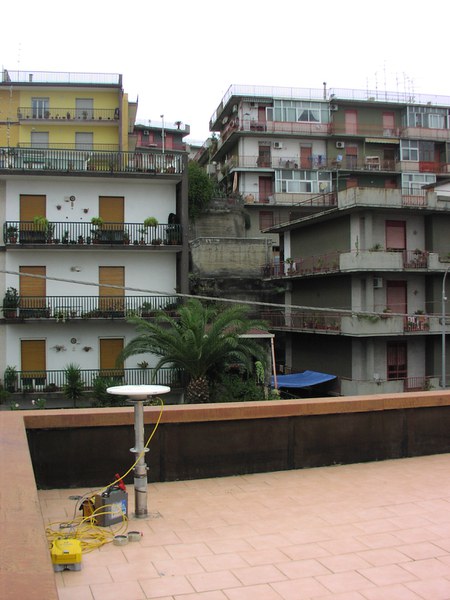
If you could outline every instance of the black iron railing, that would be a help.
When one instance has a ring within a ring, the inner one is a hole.
[[[182,229],[180,224],[160,224],[146,227],[143,223],[119,223],[105,222],[99,225],[95,225],[90,222],[49,222],[44,219],[40,223],[19,221],[11,221],[5,222],[3,230],[3,238],[5,245],[28,244],[52,244],[57,246],[68,245],[75,247],[84,245],[99,244],[142,245],[146,246],[153,245],[177,245],[182,243]]]
[[[98,121],[110,121],[119,120],[120,113],[118,109],[97,108],[99,109],[89,108],[80,109],[72,107],[19,107],[17,111],[18,120],[44,120],[55,121],[59,124],[60,122],[77,120]]]
[[[18,307],[4,306],[2,310],[5,319],[53,319],[62,323],[72,320],[108,319],[123,318],[134,316],[139,316],[145,318],[153,318],[157,310],[163,310],[173,315],[177,315],[177,308],[181,302],[178,296],[169,295],[134,296],[34,296],[18,297]]]
[[[187,378],[181,369],[165,367],[157,371],[153,368],[122,368],[100,369],[80,369],[80,377],[84,387],[84,391],[88,392],[93,389],[96,379],[102,378],[121,385],[147,385],[151,384],[166,385],[175,388],[184,386]],[[8,381],[8,392],[33,392],[37,391],[50,392],[55,392],[63,390],[66,380],[65,370],[47,370],[43,371],[17,371],[15,378]]]
[[[163,174],[180,174],[184,172],[186,159],[184,155],[148,151],[138,152],[119,152],[109,151],[58,149],[50,148],[0,147],[0,170],[5,169],[12,171],[31,171],[68,172],[74,173],[81,172],[116,173],[146,173],[154,175]]]

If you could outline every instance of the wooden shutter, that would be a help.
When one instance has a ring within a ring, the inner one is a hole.
[[[118,365],[117,360],[124,347],[124,342],[123,338],[111,338],[107,339],[100,339],[100,374],[104,377],[123,377],[124,374],[123,369],[123,364],[121,361]]]
[[[99,216],[105,221],[104,229],[116,229],[123,230],[124,216],[124,197],[115,197],[99,196]]]
[[[46,274],[46,266],[19,266],[20,276],[20,302],[21,314],[23,309],[27,310],[30,314],[22,316],[43,316],[39,314],[46,305],[46,282],[45,278],[28,277],[27,274],[45,276]],[[31,311],[37,311],[37,314],[31,314]]]
[[[27,379],[46,378],[46,344],[45,340],[21,340],[21,371],[24,372],[22,376],[25,383]]]
[[[111,313],[123,313],[124,309],[124,295],[125,271],[124,267],[108,266],[99,266],[99,297],[99,307],[101,311],[106,311],[111,314],[105,316],[115,316]],[[120,287],[114,288],[106,287],[106,284],[117,286]],[[118,316],[123,316],[119,314]]]
[[[46,195],[20,195],[20,232],[34,230],[34,225],[33,221],[36,216],[46,217]],[[26,239],[26,233],[23,238]]]

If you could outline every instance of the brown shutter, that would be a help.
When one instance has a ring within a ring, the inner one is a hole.
[[[46,374],[46,344],[45,340],[21,340],[21,369],[24,373],[24,379],[45,378]]]
[[[124,197],[113,197],[99,196],[99,215],[107,225],[102,227],[105,229],[112,230],[123,230],[124,216]]]
[[[43,309],[46,305],[46,282],[45,278],[26,277],[28,276],[25,274],[46,276],[46,266],[19,266],[20,276],[20,308],[31,309]]]
[[[124,347],[124,340],[120,337],[115,339],[100,339],[100,374],[104,377],[123,377],[124,374],[123,369],[123,363],[117,363],[117,360]]]
[[[124,267],[113,267],[99,266],[99,297],[99,308],[103,311],[124,311],[124,291],[123,289],[125,280],[124,273]],[[106,287],[105,284],[115,285],[120,287],[114,288]]]

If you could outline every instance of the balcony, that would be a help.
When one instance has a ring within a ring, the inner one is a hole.
[[[176,316],[179,303],[179,297],[171,295],[136,296],[75,296],[20,296],[17,307],[8,306],[3,308],[3,317],[10,322],[21,322],[25,320],[32,320],[53,319],[57,322],[64,323],[71,321],[81,322],[96,319],[124,319],[131,316],[139,316],[143,318],[153,318],[158,310],[163,310],[168,314]]]
[[[40,226],[33,222],[15,221],[9,221],[4,223],[3,238],[5,246],[11,249],[32,246],[51,246],[55,248],[68,247],[72,249],[79,249],[101,245],[119,245],[136,248],[141,247],[147,247],[158,248],[182,244],[182,227],[178,224],[160,224],[146,228],[143,223],[115,223],[105,222],[100,225],[94,225],[89,222],[49,222],[44,225]]]
[[[0,84],[6,85],[17,84],[43,84],[59,86],[64,85],[114,86],[122,87],[122,75],[111,73],[95,73],[73,72],[24,71],[19,71],[3,69]]]
[[[19,107],[17,111],[17,117],[20,122],[33,121],[46,121],[53,122],[59,126],[65,123],[73,124],[73,122],[85,121],[88,123],[96,122],[110,124],[115,121],[119,122],[120,113],[119,109],[99,108],[78,109],[73,107],[50,107],[46,108],[26,107]]]
[[[133,174],[157,176],[162,175],[180,175],[185,171],[187,158],[183,155],[148,151],[142,152],[123,152],[88,150],[89,149],[79,150],[46,148],[0,147],[0,173],[5,172],[10,174],[31,172],[54,175],[63,173],[68,174],[118,174],[129,175]]]
[[[419,249],[411,250],[385,251],[377,246],[370,250],[336,251],[321,255],[316,255],[299,258],[289,258],[284,261],[268,263],[262,267],[261,273],[263,278],[302,277],[317,274],[326,274],[338,272],[369,271],[395,271],[423,269],[431,268],[430,261],[437,268],[445,268],[438,262],[438,254]]]
[[[295,193],[273,192],[269,194],[265,193],[261,193],[254,191],[243,191],[241,193],[243,200],[246,205],[253,204],[265,204],[289,206],[296,208],[306,207],[317,208],[331,208],[337,206],[337,195],[334,193]]]
[[[263,312],[260,317],[269,323],[269,329],[284,331],[294,331],[306,333],[335,334],[357,337],[400,336],[407,334],[439,334],[441,329],[440,318],[436,315],[415,314],[411,315],[392,313],[387,311],[369,312],[300,310],[290,308]]]

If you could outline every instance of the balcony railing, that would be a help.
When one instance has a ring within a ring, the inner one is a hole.
[[[92,108],[79,109],[72,107],[50,107],[46,108],[26,107],[19,107],[17,113],[19,121],[28,120],[51,121],[56,121],[59,126],[61,122],[83,121],[118,121],[120,114],[119,109],[101,108],[96,109]]]
[[[273,278],[300,276],[338,272],[340,268],[340,252],[336,251],[325,255],[310,256],[302,258],[287,259],[278,263],[268,263],[262,267],[262,277],[265,278],[275,277]]]
[[[12,307],[4,306],[2,310],[4,318],[9,320],[36,319],[54,319],[58,322],[63,323],[76,320],[107,319],[122,319],[132,316],[139,316],[143,318],[154,318],[158,310],[162,310],[176,317],[179,304],[179,297],[171,295],[136,296],[73,296],[23,296],[19,298],[18,307]]]
[[[161,174],[182,174],[185,169],[186,159],[184,155],[145,151],[147,152],[102,152],[91,150],[61,150],[49,148],[0,147],[0,171],[6,169],[13,172],[44,171],[51,173],[70,172],[124,174],[136,173],[156,175]]]
[[[412,251],[403,250],[403,264],[404,268],[413,269],[419,268],[423,269],[428,267],[428,263],[429,253],[426,251],[417,249]]]
[[[271,311],[262,313],[260,317],[269,323],[269,327],[273,327],[277,329],[288,330],[294,329],[308,331],[313,330],[319,330],[325,332],[330,332],[339,333],[341,329],[341,315],[337,313],[333,313],[291,310],[293,311]]]
[[[80,369],[80,378],[83,384],[83,391],[88,392],[93,389],[95,380],[99,378],[110,379],[121,385],[146,385],[151,384],[164,385],[172,387],[183,387],[187,381],[183,370],[166,367],[157,371],[153,368],[124,368],[98,369]],[[65,370],[46,370],[44,371],[18,371],[16,380],[7,390],[13,392],[30,392],[37,391],[54,392],[61,391],[66,383]]]
[[[3,234],[4,245],[11,246],[35,244],[40,245],[52,245],[57,247],[70,245],[71,248],[97,244],[147,246],[178,245],[182,243],[182,227],[178,224],[159,224],[154,226],[146,227],[141,223],[121,223],[105,222],[101,225],[79,222],[74,223],[62,222],[53,222],[40,226],[33,222],[15,221],[9,221],[4,223]]]
[[[430,333],[435,334],[439,332],[438,318],[436,315],[416,314],[411,315],[392,313],[384,311],[368,312],[301,310],[293,308],[284,308],[284,309],[261,312],[261,317],[269,324],[269,328],[280,330],[294,330],[306,332],[313,331],[332,333],[339,333],[352,336],[375,336],[392,335],[397,336],[406,333]]]
[[[80,152],[98,152],[111,151],[116,152],[120,150],[118,144],[95,144],[91,145],[87,144],[81,146],[74,143],[60,143],[51,142],[47,143],[39,143],[33,144],[33,150],[49,150],[47,149],[65,151],[70,150]],[[30,149],[29,143],[23,143],[19,142],[16,148]],[[0,158],[1,160],[1,153]]]

